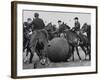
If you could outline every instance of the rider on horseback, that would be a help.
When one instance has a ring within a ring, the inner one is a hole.
[[[26,23],[25,21],[23,27],[23,32],[24,34],[23,35],[25,40],[24,40],[25,42],[24,45],[25,43],[24,48],[26,46],[27,48],[30,38],[31,33],[32,35],[31,31],[32,33],[32,19],[30,18],[28,18]]]
[[[64,37],[65,35],[64,36],[64,31],[70,29],[70,27],[66,24],[60,20],[58,20],[59,30],[58,28],[59,35],[60,37]]]
[[[34,15],[35,19],[34,17],[32,24],[33,22],[34,27],[33,31],[36,30],[44,29],[45,25],[43,20],[40,18],[39,19],[39,14],[38,13],[34,13]]]
[[[74,27],[71,29],[74,31],[78,34],[79,34],[80,26],[80,22],[77,20],[79,20],[78,17],[76,17],[74,18],[75,22]]]

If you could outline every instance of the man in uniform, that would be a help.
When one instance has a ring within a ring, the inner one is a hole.
[[[31,52],[29,48],[30,36],[31,38],[32,30],[32,20],[33,19],[29,18],[28,17],[27,22],[24,22],[23,27],[23,40],[24,38],[23,43],[23,51],[27,49],[26,57],[28,54],[28,52]]]
[[[77,20],[79,20],[78,17],[76,17],[74,18],[75,22],[74,27],[71,29],[74,31],[78,34],[79,34],[80,26],[80,22]]]
[[[40,17],[39,19],[39,14],[38,13],[34,13],[34,17],[35,17],[33,20],[33,24],[34,28],[33,26],[33,32],[35,30],[39,30],[44,28],[45,26],[44,22]]]
[[[58,23],[59,33],[63,33],[64,27],[64,23],[60,20],[58,20]]]

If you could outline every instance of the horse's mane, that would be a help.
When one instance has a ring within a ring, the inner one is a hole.
[[[84,30],[85,28],[86,31],[91,29],[91,25],[90,25],[86,23],[84,23],[81,29]]]
[[[67,29],[63,31],[66,32],[70,32],[76,34],[76,32],[71,29]]]

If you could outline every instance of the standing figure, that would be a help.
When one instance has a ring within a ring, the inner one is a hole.
[[[29,51],[31,54],[31,51],[29,47],[29,44],[32,32],[32,20],[33,19],[29,18],[28,17],[27,22],[24,22],[23,27],[23,53],[26,49],[26,53],[25,56],[28,56]],[[24,62],[26,62],[26,58],[25,57]]]

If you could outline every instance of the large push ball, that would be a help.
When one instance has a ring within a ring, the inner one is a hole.
[[[55,38],[51,40],[48,44],[48,50],[47,51],[48,57],[50,60],[50,61],[54,62],[58,62],[67,61],[67,60],[70,56],[69,50],[70,50],[69,46],[70,47],[66,39],[60,38]]]

